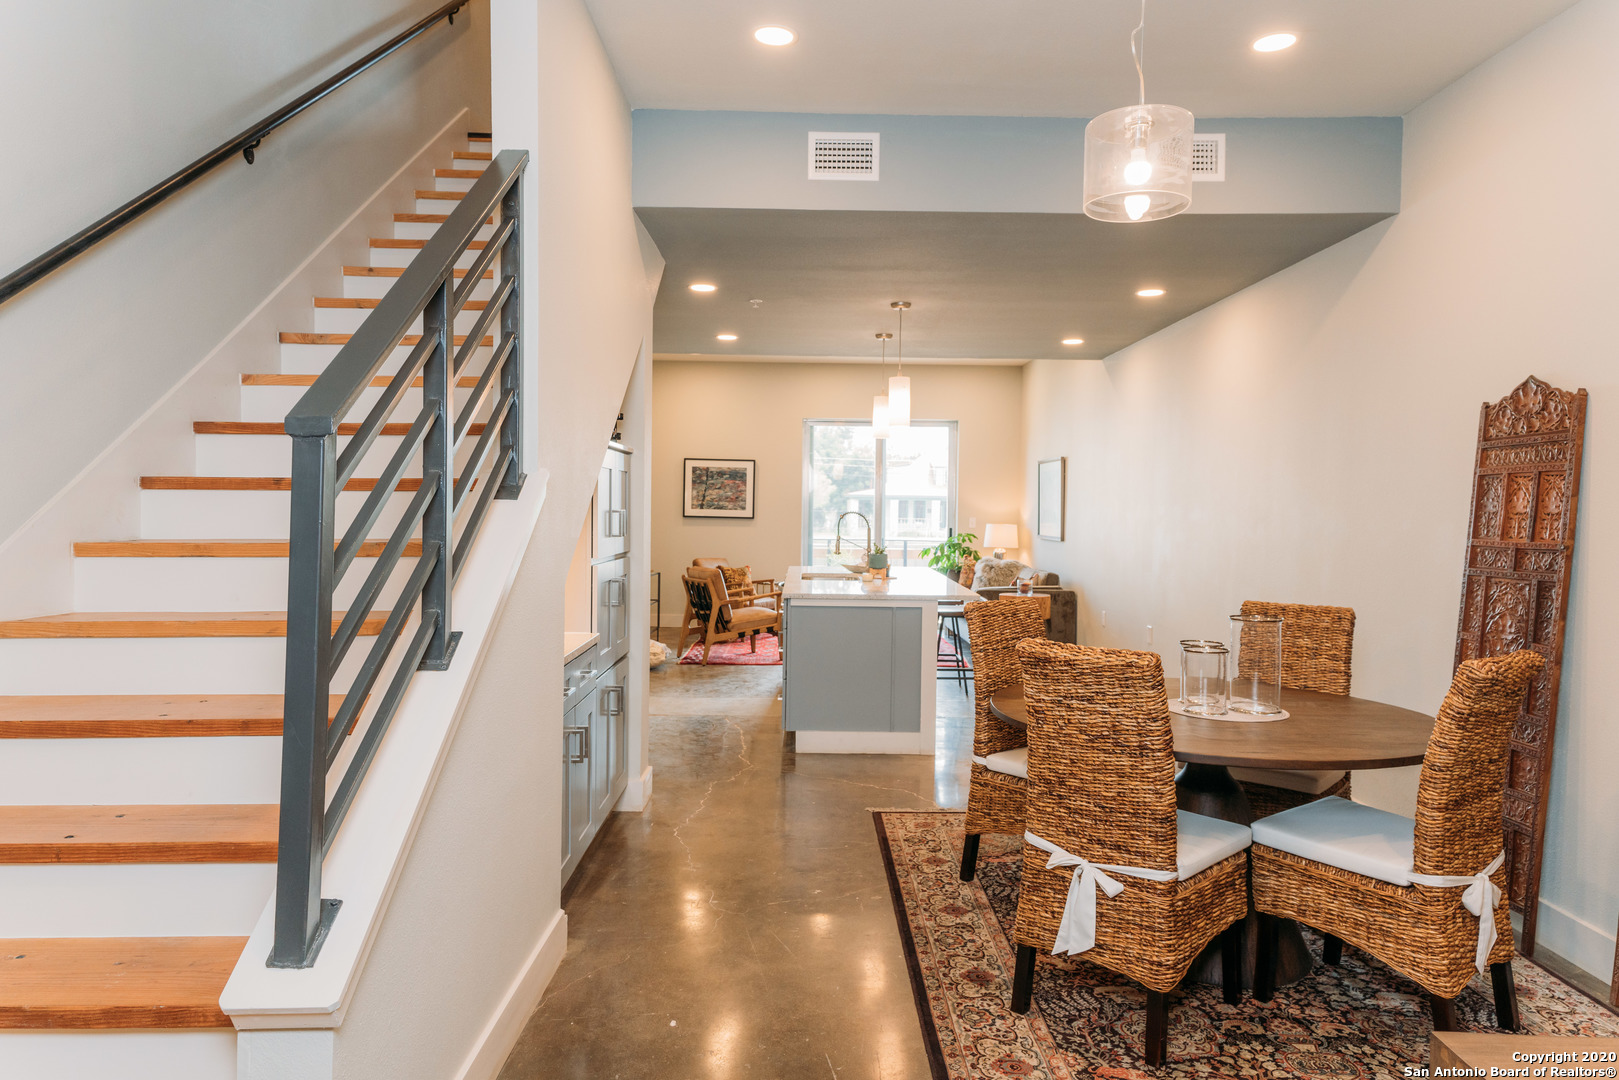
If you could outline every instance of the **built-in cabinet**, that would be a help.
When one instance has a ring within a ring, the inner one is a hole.
[[[594,602],[590,620],[598,641],[565,663],[563,743],[564,775],[562,798],[562,881],[567,881],[625,790],[628,778],[629,617],[631,597],[628,551],[630,451],[615,446],[606,453],[591,511],[590,574]]]

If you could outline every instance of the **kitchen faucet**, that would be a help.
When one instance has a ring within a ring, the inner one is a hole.
[[[866,538],[865,549],[868,559],[871,549],[871,523],[865,515],[856,511],[846,511],[838,517],[835,528],[835,540],[831,555],[841,555],[841,525],[844,518],[852,515],[860,518],[866,527]]]

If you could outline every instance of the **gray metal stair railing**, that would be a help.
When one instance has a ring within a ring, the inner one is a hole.
[[[521,357],[522,229],[521,176],[529,160],[527,151],[502,151],[284,420],[293,445],[283,747],[274,941],[269,967],[311,967],[342,901],[321,898],[322,863],[417,669],[448,670],[460,634],[453,629],[451,593],[493,498],[516,499],[523,483],[522,422],[527,409]],[[419,375],[423,403],[341,540],[336,535],[336,501]],[[414,569],[336,711],[330,714],[332,682],[413,536],[419,532],[421,549]],[[334,632],[333,593],[398,490],[419,453],[420,485]],[[423,321],[421,337],[339,453],[339,428],[420,315]],[[398,663],[329,802],[327,778],[391,657]],[[458,350],[455,346],[454,323],[498,254],[500,268],[488,301]],[[463,372],[498,314],[500,335],[488,364],[459,406],[455,394]],[[455,264],[497,209],[492,235],[457,285]],[[496,386],[500,394],[483,418],[483,431],[456,473],[457,451]],[[398,647],[419,601],[419,622],[408,643]]]

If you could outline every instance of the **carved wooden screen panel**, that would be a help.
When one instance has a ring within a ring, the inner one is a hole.
[[[1504,816],[1512,906],[1523,914],[1522,952],[1533,954],[1539,885],[1574,537],[1587,397],[1586,390],[1563,391],[1531,377],[1500,401],[1482,405],[1475,469],[1472,512],[1455,662],[1531,648],[1545,656],[1546,666],[1530,687],[1512,737]]]

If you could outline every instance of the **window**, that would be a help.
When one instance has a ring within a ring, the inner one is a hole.
[[[955,421],[914,421],[909,428],[894,429],[887,440],[874,440],[869,421],[806,420],[804,426],[804,499],[802,555],[805,565],[821,565],[855,559],[865,547],[867,524],[853,516],[843,519],[843,556],[833,556],[839,517],[847,512],[859,513],[870,523],[872,544],[886,546],[892,566],[925,565],[917,551],[944,540],[955,523],[957,426]]]

